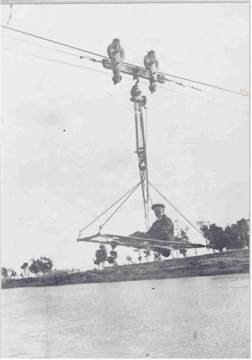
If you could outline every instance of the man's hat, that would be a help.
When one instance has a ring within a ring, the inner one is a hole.
[[[160,207],[164,209],[166,207],[162,204],[155,204],[153,206],[152,204],[152,209],[153,211],[156,207]]]

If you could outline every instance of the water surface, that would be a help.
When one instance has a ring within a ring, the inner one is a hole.
[[[221,276],[111,283],[72,285],[49,287],[8,289],[2,291],[2,324],[3,337],[2,357],[7,358],[200,358],[249,358],[250,320],[249,274]]]

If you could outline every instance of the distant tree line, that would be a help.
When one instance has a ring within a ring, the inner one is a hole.
[[[30,275],[28,274],[31,273],[38,275],[47,273],[52,271],[53,265],[53,264],[52,260],[46,257],[40,257],[40,258],[36,260],[32,259],[30,265],[26,262],[22,264],[21,268],[23,272],[19,275],[22,277],[26,277]],[[1,274],[3,278],[14,278],[14,280],[17,276],[17,272],[12,269],[8,269],[2,266],[1,270]]]
[[[15,271],[12,269],[8,269],[4,267],[2,267],[1,270],[1,276],[4,278],[13,278],[15,279],[17,275],[16,271]]]
[[[243,218],[234,224],[228,225],[224,228],[218,226],[214,223],[203,221],[197,222],[199,228],[206,240],[208,248],[222,252],[225,247],[228,250],[248,248],[249,246],[249,220]],[[53,267],[53,263],[52,260],[46,257],[40,257],[38,260],[32,259],[30,263],[24,262],[20,267],[22,271],[21,277],[28,277],[30,273],[37,275],[45,274],[51,272]],[[107,248],[102,244],[100,244],[99,248],[95,253],[94,263],[99,269],[101,264],[103,269],[105,262],[112,265],[117,265],[117,260],[118,255],[114,248],[117,246],[112,244],[112,250],[108,252]],[[175,237],[175,241],[186,242],[190,242],[187,234],[188,228],[182,229],[178,227],[178,222],[176,219],[175,224],[176,224],[175,228],[176,232]],[[1,272],[2,278],[12,278],[14,279],[18,276],[16,271],[2,267]],[[149,262],[149,256],[151,255],[151,251],[147,249],[143,249],[143,255]],[[153,252],[154,256],[154,261],[161,261],[161,255],[157,252]],[[134,251],[138,253],[137,261],[141,262],[143,257],[140,250],[136,249]],[[186,257],[187,249],[181,249],[178,251]],[[127,255],[126,259],[129,263],[133,263],[132,257]],[[70,271],[75,272],[75,268]]]
[[[249,247],[249,220],[244,218],[231,225],[228,225],[224,228],[220,227],[215,224],[211,224],[208,222],[203,221],[199,221],[198,224],[202,233],[207,241],[207,246],[215,251],[216,250],[223,251],[224,247],[228,250],[239,249]]]

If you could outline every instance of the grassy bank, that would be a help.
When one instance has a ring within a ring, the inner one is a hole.
[[[2,280],[2,289],[21,287],[27,287],[50,286],[73,284],[93,283],[102,282],[130,281],[139,280],[177,278],[199,276],[207,276],[244,273],[249,273],[249,250],[237,250],[222,253],[210,254],[186,258],[172,259],[161,262],[154,262],[110,267],[103,270],[93,270],[75,273],[55,272],[34,278],[27,278],[15,280],[13,279]]]

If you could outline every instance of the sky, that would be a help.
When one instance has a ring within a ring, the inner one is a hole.
[[[2,266],[19,270],[22,264],[40,256],[51,257],[56,269],[77,268],[82,270],[94,268],[93,259],[99,244],[77,243],[78,232],[87,225],[139,182],[135,138],[133,103],[129,99],[134,80],[126,75],[118,85],[113,84],[111,71],[104,69],[100,63],[78,58],[88,54],[2,28],[1,44],[2,50],[2,115],[1,119],[2,173],[1,230]],[[159,70],[164,73],[244,93],[249,93],[249,4],[243,3],[136,4],[26,5],[1,6],[2,24],[23,31],[106,56],[108,46],[114,38],[119,38],[126,55],[124,61],[142,67],[143,59],[149,50],[154,50],[159,61]],[[192,224],[196,225],[199,220],[209,221],[223,227],[249,216],[249,97],[167,76],[171,80],[181,82],[184,86],[169,82],[159,86],[155,94],[150,94],[147,81],[140,81],[140,89],[147,98],[147,144],[149,180]],[[102,229],[103,233],[127,235],[137,230],[146,231],[141,192],[140,187]],[[166,214],[182,228],[189,224],[160,196],[151,188],[150,194],[153,201],[166,204]],[[81,233],[83,237],[96,234],[110,212]],[[126,263],[126,256],[133,254],[131,249],[119,248],[119,263]],[[205,242],[190,225],[189,236],[191,242]],[[150,213],[150,223],[155,221],[154,213]],[[67,63],[63,64],[36,57],[40,57]],[[45,47],[68,52],[68,54],[54,51]]]

